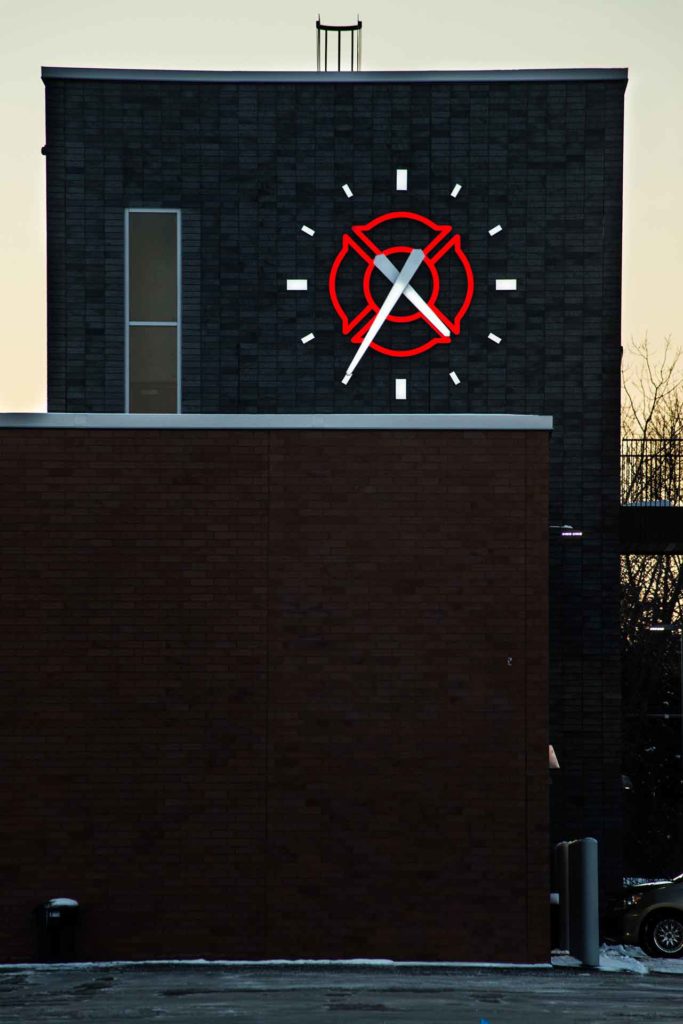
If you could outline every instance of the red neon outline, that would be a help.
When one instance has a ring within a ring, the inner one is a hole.
[[[372,260],[361,248],[350,235],[344,234],[341,248],[331,267],[328,284],[330,297],[334,308],[341,320],[343,334],[349,334],[373,309],[368,305],[350,321],[342,307],[337,295],[336,286],[337,275],[342,262],[352,247],[367,263],[374,267]]]
[[[380,224],[395,219],[405,219],[418,221],[434,231],[436,235],[432,240],[422,251],[427,256],[434,247],[446,237],[452,229],[450,225],[439,225],[425,216],[405,211],[400,211],[381,215],[364,225],[353,226],[352,230],[360,237],[375,255],[379,255],[381,251],[366,233],[375,228]]]
[[[348,335],[374,310],[378,308],[371,295],[369,281],[374,265],[374,256],[382,252],[366,233],[383,223],[397,219],[405,219],[418,221],[436,232],[435,237],[423,250],[426,256],[441,242],[445,243],[428,261],[429,268],[435,278],[436,286],[427,304],[444,322],[455,336],[459,334],[461,321],[471,304],[474,292],[474,277],[471,265],[462,249],[460,235],[456,234],[444,241],[451,229],[449,225],[438,225],[427,217],[406,211],[382,214],[364,225],[355,226],[351,229],[368,247],[374,255],[370,256],[350,234],[344,234],[341,248],[331,267],[328,284],[330,297],[334,308],[341,320],[343,334]],[[338,270],[351,247],[368,265],[363,282],[364,293],[367,303],[363,310],[352,319],[347,316],[339,300],[336,289]],[[440,282],[435,266],[450,249],[454,250],[466,273],[466,293],[459,309],[451,320],[435,306]],[[420,354],[439,344],[450,344],[450,337],[435,335],[424,343],[409,350],[400,351],[372,342],[370,347],[383,354],[399,358],[405,358]],[[390,315],[387,319],[394,322],[406,322],[425,317],[417,311],[409,316]],[[355,344],[361,344],[369,325],[361,329],[350,339]],[[385,252],[410,252],[410,247],[389,247]]]

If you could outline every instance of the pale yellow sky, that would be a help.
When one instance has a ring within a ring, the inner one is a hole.
[[[148,0],[27,0],[0,0],[0,225],[0,411],[44,411],[46,402],[44,161],[39,151],[44,141],[44,99],[40,65],[188,69],[315,69],[315,17],[342,24],[363,17],[363,70],[613,66],[629,67],[630,80],[626,95],[623,342],[647,332],[657,346],[666,335],[683,345],[683,59],[683,0],[487,0],[421,0],[356,0],[354,5],[313,6],[303,0],[278,3],[273,0]]]

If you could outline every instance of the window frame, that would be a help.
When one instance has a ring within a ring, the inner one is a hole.
[[[182,249],[182,214],[180,208],[153,207],[132,207],[124,209],[124,330],[125,334],[124,353],[124,413],[130,413],[130,327],[176,327],[176,415],[181,414],[182,388]],[[130,214],[175,214],[176,223],[176,321],[130,321]]]

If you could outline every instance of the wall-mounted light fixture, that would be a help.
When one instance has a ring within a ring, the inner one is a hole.
[[[560,536],[564,538],[583,538],[583,531],[574,527],[570,524],[551,524],[549,528],[550,530],[559,532]]]

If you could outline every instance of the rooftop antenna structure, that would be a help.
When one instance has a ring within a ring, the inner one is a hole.
[[[359,71],[361,64],[361,50],[362,22],[358,15],[356,25],[323,25],[319,15],[316,23],[317,71],[340,71],[344,70]],[[345,40],[342,53],[342,36],[345,32],[349,35],[348,46]],[[346,64],[347,52],[349,59],[349,66],[342,67],[342,63]],[[335,55],[337,67],[334,67]],[[328,38],[332,33],[332,39]]]

